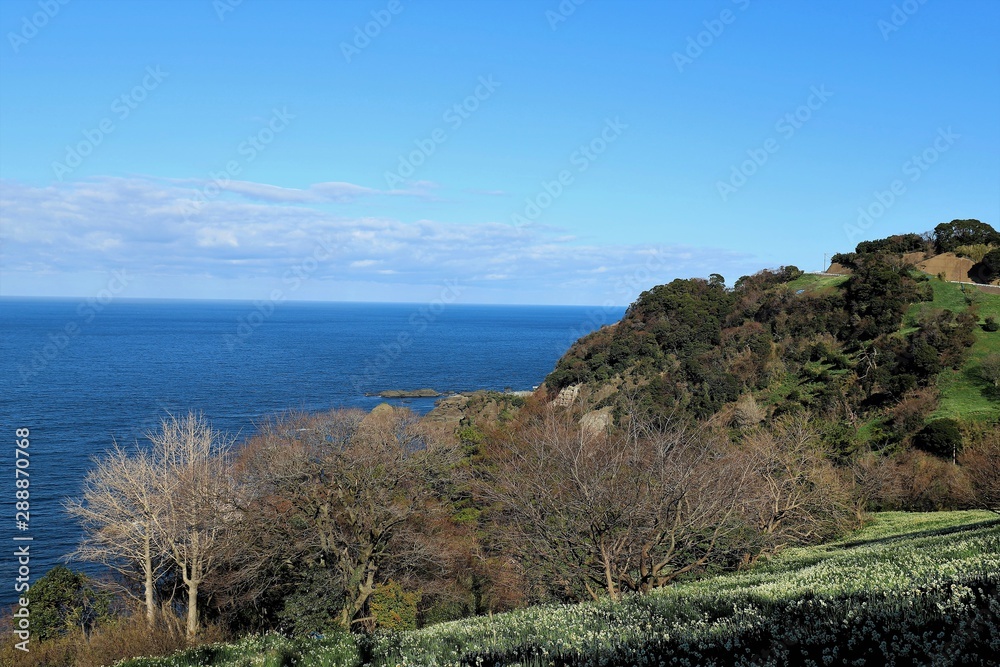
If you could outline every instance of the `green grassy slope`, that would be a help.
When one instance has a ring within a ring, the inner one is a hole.
[[[871,525],[837,542],[790,550],[748,572],[724,575],[678,584],[654,594],[624,600],[561,606],[541,606],[501,615],[440,624],[409,633],[378,636],[355,648],[348,638],[314,641],[254,637],[232,645],[202,648],[170,658],[129,660],[126,667],[192,667],[197,664],[242,667],[364,665],[646,665],[885,664],[896,658],[903,664],[977,664],[1000,651],[1000,518],[988,512],[951,512],[922,514],[879,513]]]
[[[794,290],[798,290],[802,289],[810,291],[827,289],[831,289],[842,285],[848,280],[849,276],[843,275],[820,275],[807,273],[787,283],[788,287]]]
[[[940,406],[930,419],[953,418],[977,420],[994,420],[1000,417],[1000,391],[982,379],[979,374],[980,363],[990,354],[1000,354],[1000,332],[985,332],[981,326],[975,330],[976,341],[965,364],[959,370],[947,369],[940,373],[937,379],[937,385],[941,393]],[[1000,295],[983,292],[960,284],[945,282],[932,278],[930,282],[934,293],[933,301],[913,304],[907,312],[901,332],[906,333],[913,330],[912,322],[923,312],[934,309],[944,309],[962,313],[970,307],[977,307],[980,325],[988,316],[1000,318]],[[809,291],[823,291],[842,286],[847,281],[847,276],[824,276],[812,274],[806,274],[787,284],[793,289],[803,289]]]
[[[958,370],[947,369],[938,376],[937,383],[941,393],[940,406],[931,418],[960,418],[981,420],[997,418],[1000,414],[1000,392],[979,377],[979,365],[987,355],[1000,353],[1000,332],[987,332],[978,326],[975,332],[976,341],[965,364]],[[981,324],[989,315],[1000,319],[1000,295],[989,294],[968,288],[964,292],[962,285],[934,280],[930,281],[934,291],[934,301],[913,306],[908,316],[929,308],[938,308],[961,312],[972,306],[976,306]]]

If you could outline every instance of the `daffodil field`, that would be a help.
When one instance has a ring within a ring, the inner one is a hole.
[[[880,513],[867,527],[838,542],[787,551],[749,571],[683,582],[647,596],[566,606],[539,606],[504,614],[439,624],[416,631],[359,638],[287,639],[272,635],[249,638],[234,644],[201,647],[169,658],[142,658],[121,663],[121,667],[188,667],[214,665],[229,667],[451,666],[674,665],[996,665],[1000,652],[1000,516],[987,512],[941,512],[924,514]]]

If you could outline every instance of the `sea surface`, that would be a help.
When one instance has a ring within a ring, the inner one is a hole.
[[[72,553],[82,534],[61,507],[65,499],[77,496],[92,461],[116,441],[131,447],[168,415],[200,410],[215,428],[244,440],[262,420],[289,410],[314,412],[346,407],[370,409],[384,400],[370,394],[389,389],[433,388],[442,392],[477,390],[529,390],[541,383],[558,359],[579,336],[620,318],[625,310],[596,307],[506,306],[284,302],[277,304],[225,301],[115,300],[105,303],[94,300],[0,298],[0,497],[4,514],[0,519],[0,605],[13,603],[19,566],[14,550],[29,545],[31,582]],[[27,463],[30,515],[26,531],[17,527],[15,478],[18,462],[16,430],[30,429]],[[433,407],[434,399],[386,400],[424,414]],[[73,562],[69,566],[96,573],[95,567]]]

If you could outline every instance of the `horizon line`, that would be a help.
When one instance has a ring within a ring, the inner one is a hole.
[[[216,303],[245,303],[250,304],[270,300],[264,299],[189,297],[116,297],[106,305],[116,302],[193,302]],[[570,304],[548,303],[458,303],[452,302],[446,306],[521,307],[542,308],[547,307],[576,308],[627,309],[630,304]],[[398,301],[334,300],[285,298],[276,304],[287,303],[324,305],[340,304],[345,305],[400,305],[411,306],[431,303],[435,300]],[[77,301],[85,302],[96,299],[93,295],[84,296],[72,295],[26,295],[0,294],[0,300]]]

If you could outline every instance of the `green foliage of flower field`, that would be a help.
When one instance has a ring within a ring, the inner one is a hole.
[[[232,645],[203,647],[171,658],[132,660],[121,667],[189,667],[212,664],[226,667],[404,665],[886,665],[980,665],[1000,653],[1000,518],[989,512],[944,512],[920,514],[878,513],[871,524],[839,541],[808,548],[792,549],[750,571],[682,582],[651,595],[632,597],[616,604],[609,601],[563,606],[540,606],[500,615],[439,624],[421,630],[364,638],[356,644],[347,637],[319,640],[287,640],[272,636],[250,638]]]
[[[361,665],[358,649],[353,637],[344,633],[329,638],[315,639],[290,639],[274,634],[248,637],[235,643],[204,645],[167,657],[151,657],[131,659],[118,663],[119,667],[200,667],[204,666],[233,667],[283,667],[293,665],[308,667],[336,667]]]

